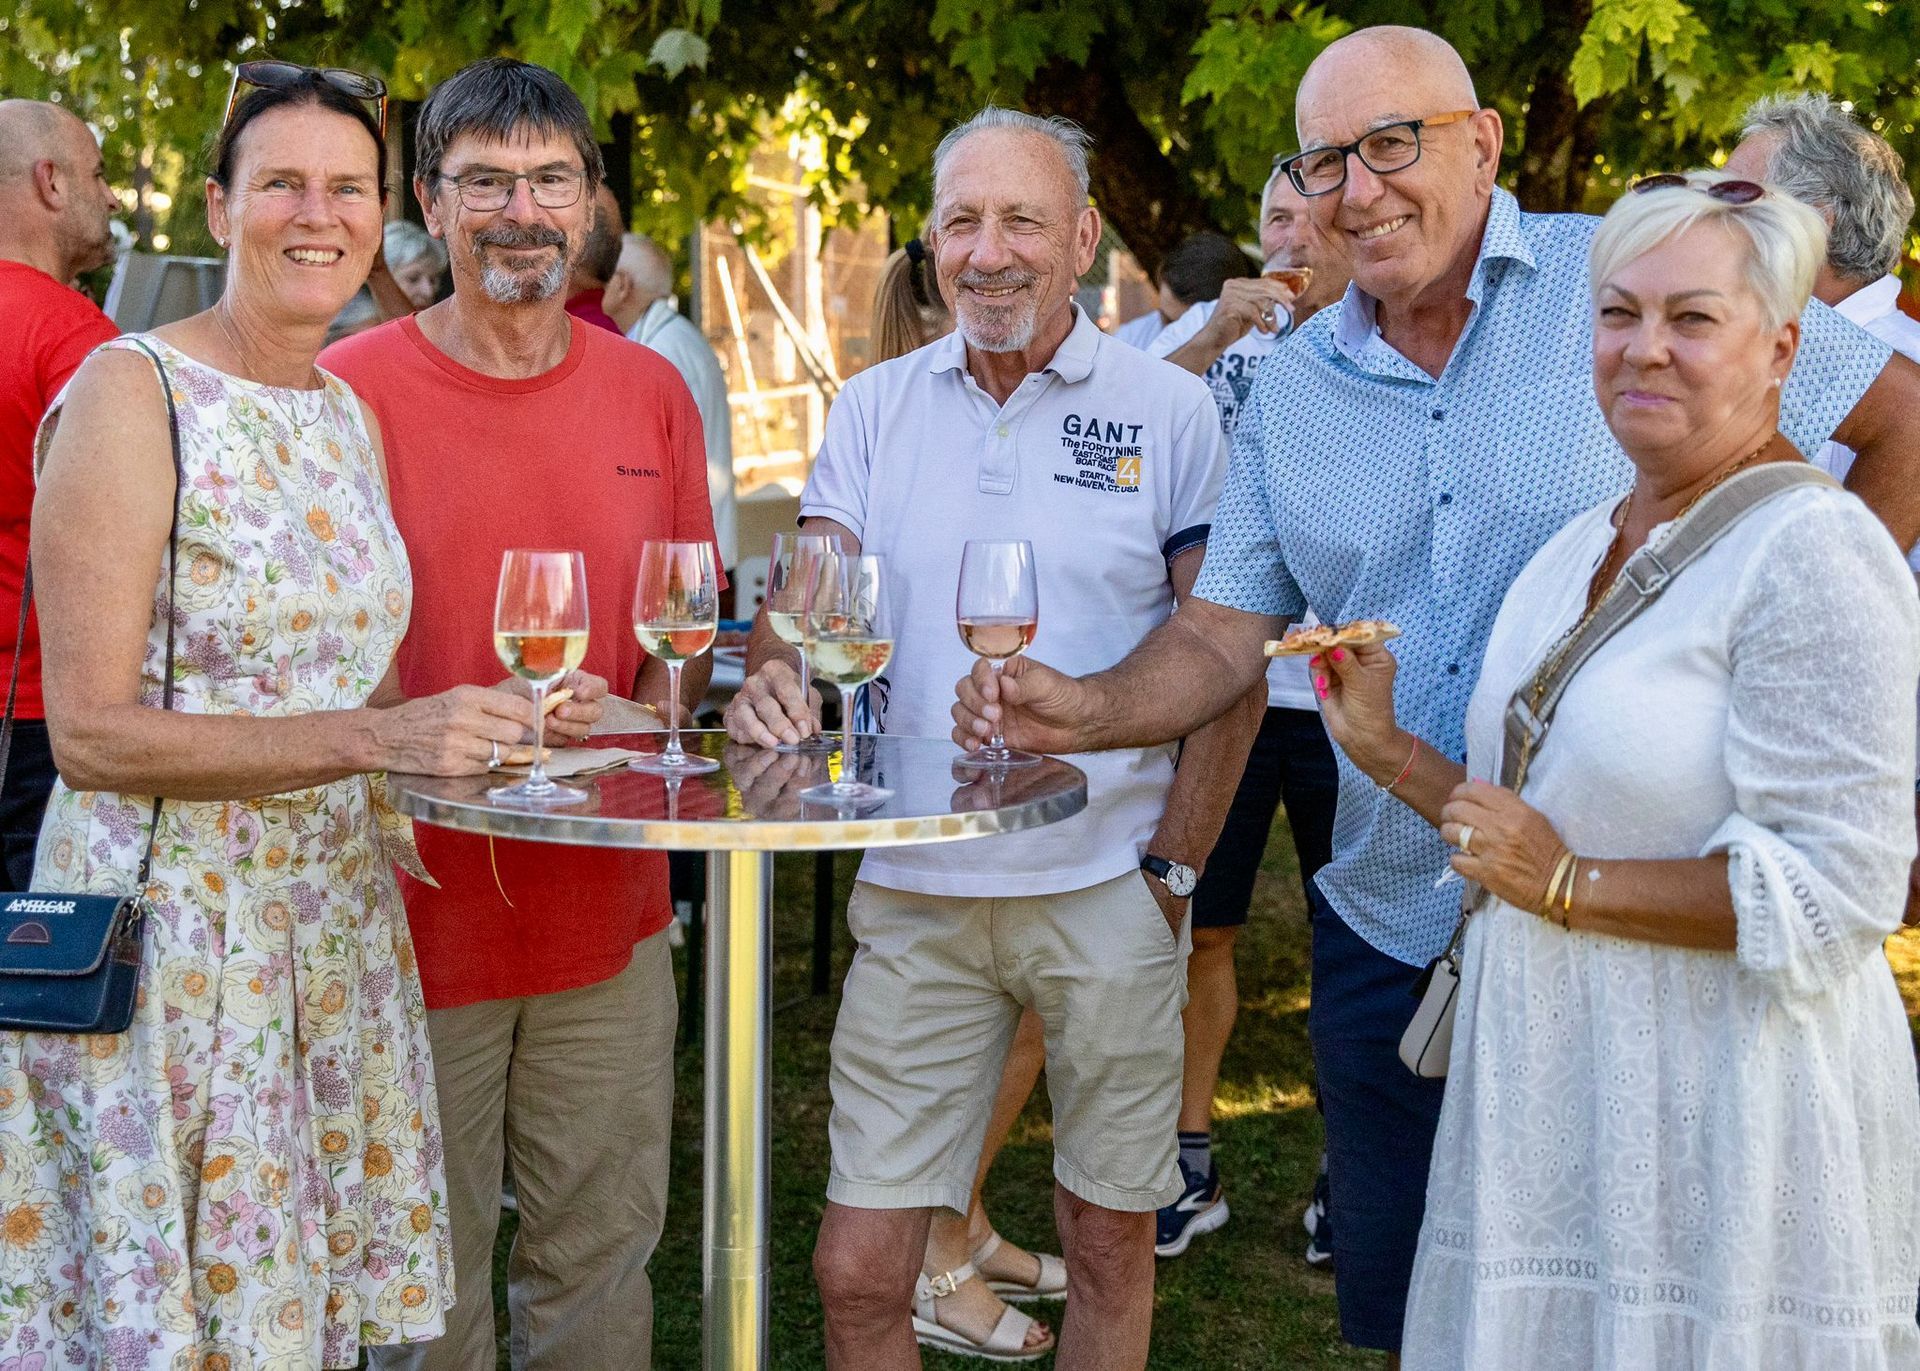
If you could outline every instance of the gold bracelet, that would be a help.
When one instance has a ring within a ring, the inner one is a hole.
[[[1575,890],[1580,872],[1580,861],[1576,856],[1568,875],[1563,896],[1561,924],[1563,928],[1570,928],[1571,909]]]
[[[1538,911],[1541,916],[1549,921],[1565,925],[1560,919],[1556,919],[1553,914],[1553,906],[1563,880],[1568,877],[1569,871],[1576,859],[1570,849],[1564,849],[1550,878],[1543,901]]]

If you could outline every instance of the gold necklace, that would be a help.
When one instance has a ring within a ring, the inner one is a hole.
[[[326,388],[316,366],[309,366],[318,400],[313,413],[309,416],[298,413],[288,404],[282,404],[279,399],[279,392],[296,388],[274,386],[259,379],[249,366],[244,352],[225,318],[222,306],[216,305],[212,311],[216,322],[234,355],[236,363],[243,378],[263,388],[292,428],[296,439],[301,438],[303,430],[316,424],[323,415],[326,404]]]

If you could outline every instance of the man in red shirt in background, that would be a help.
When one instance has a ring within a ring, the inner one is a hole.
[[[91,350],[120,331],[92,301],[69,285],[75,276],[111,259],[110,216],[120,207],[105,178],[100,150],[86,124],[60,107],[34,100],[0,100],[0,318],[6,321],[0,332],[0,676],[17,670],[16,720],[0,794],[0,879],[8,892],[28,890],[42,813],[56,773],[44,723],[37,621],[30,615],[22,638],[16,643],[35,483],[32,464],[33,437],[50,403]]]
[[[603,182],[597,190],[592,224],[586,242],[573,267],[569,287],[571,293],[566,305],[567,312],[579,319],[625,337],[625,331],[607,312],[604,306],[605,290],[617,269],[623,245],[623,224],[618,202],[612,190]]]
[[[395,517],[413,565],[415,606],[397,666],[409,696],[499,677],[490,631],[501,552],[514,546],[583,549],[595,628],[584,666],[621,695],[667,710],[665,667],[642,656],[627,623],[643,540],[713,538],[700,419],[687,388],[664,358],[565,313],[565,287],[588,234],[603,166],[585,108],[553,72],[507,58],[468,66],[435,90],[419,114],[415,187],[431,231],[448,242],[454,286],[451,299],[329,347],[320,362],[353,385],[382,428]],[[441,1340],[374,1351],[378,1371],[480,1371],[495,1364],[490,1278],[504,1156],[512,1165],[521,1220],[508,1271],[514,1364],[538,1368],[645,1368],[651,1357],[652,1296],[646,1266],[663,1226],[677,1002],[664,930],[670,917],[665,855],[495,840],[421,826],[420,855],[439,888],[402,878],[426,1001],[443,1127],[458,1297]],[[705,658],[686,663],[682,690],[694,701],[705,691]]]

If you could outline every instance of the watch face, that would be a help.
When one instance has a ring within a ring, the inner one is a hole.
[[[1180,898],[1186,898],[1192,894],[1197,885],[1197,874],[1192,867],[1177,863],[1169,863],[1165,883],[1170,893]]]

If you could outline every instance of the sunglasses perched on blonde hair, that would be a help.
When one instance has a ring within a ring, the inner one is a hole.
[[[1661,189],[1691,189],[1728,204],[1743,205],[1755,202],[1767,194],[1766,188],[1760,183],[1742,179],[1731,179],[1714,182],[1698,182],[1684,175],[1673,173],[1661,173],[1639,178],[1628,187],[1631,194]]]
[[[278,60],[262,59],[237,64],[221,125],[231,119],[243,86],[264,89],[285,89],[314,78],[349,98],[372,103],[380,135],[385,138],[387,123],[387,86],[379,78],[342,68],[312,67]]]

